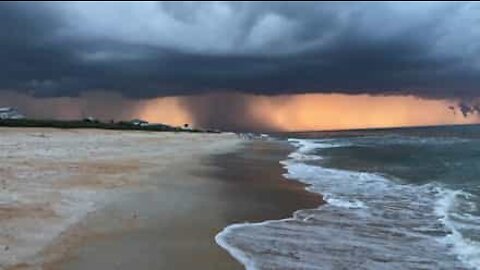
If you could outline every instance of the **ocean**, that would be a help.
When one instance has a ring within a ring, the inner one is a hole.
[[[321,194],[327,203],[313,209],[299,209],[288,219],[230,225],[216,236],[216,241],[248,269],[480,269],[480,126],[452,126],[340,132],[313,132],[276,135],[277,139],[286,141],[295,148],[281,163],[285,170],[284,181],[298,181],[304,183],[308,191]]]

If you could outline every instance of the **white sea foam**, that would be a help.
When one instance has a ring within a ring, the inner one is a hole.
[[[291,159],[292,159],[300,161],[308,161],[321,160],[322,158],[321,156],[315,155],[309,155],[296,152],[294,152],[290,154],[287,156]]]
[[[291,143],[297,147],[297,151],[289,155],[288,159],[281,162],[287,170],[285,178],[299,181],[306,184],[309,191],[322,194],[327,204],[317,209],[299,210],[289,219],[251,224],[237,224],[229,226],[216,236],[216,241],[248,269],[335,269],[340,268],[353,269],[454,269],[477,268],[480,264],[479,248],[463,237],[449,216],[451,208],[460,192],[449,192],[434,185],[417,186],[402,184],[378,174],[326,168],[317,165],[304,163],[305,161],[320,160],[321,156],[312,152],[325,148],[346,146],[331,140],[307,140],[289,139]]]
[[[461,232],[461,228],[466,228],[465,223],[469,224],[474,223],[476,229],[480,224],[480,218],[467,213],[461,214],[455,212],[462,197],[467,198],[471,196],[471,194],[457,190],[451,190],[444,188],[439,188],[439,198],[436,203],[435,208],[435,213],[439,216],[439,220],[449,229],[450,233],[442,239],[440,241],[450,246],[455,254],[457,254],[458,258],[469,267],[475,269],[480,269],[480,245],[478,242],[472,241],[465,237]],[[463,223],[456,222],[452,217],[456,217],[456,220],[462,219]]]
[[[305,154],[317,149],[323,149],[327,148],[340,147],[348,145],[349,144],[335,142],[334,140],[330,139],[315,140],[301,139],[288,139],[288,142],[297,147],[297,150],[293,153],[301,153]]]
[[[329,204],[337,207],[352,208],[350,209],[361,208],[366,208],[366,206],[362,201],[349,199],[342,199],[328,193],[323,195],[325,201]]]
[[[233,224],[225,228],[219,233],[215,236],[215,240],[218,245],[228,251],[230,255],[238,261],[248,270],[257,270],[256,265],[254,260],[245,252],[238,248],[233,245],[229,244],[225,239],[227,235],[231,233],[233,229],[250,225],[247,223],[242,224]]]

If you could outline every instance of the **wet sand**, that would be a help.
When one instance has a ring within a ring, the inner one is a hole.
[[[259,141],[246,142],[243,149],[231,153],[215,155],[210,159],[208,163],[219,168],[210,175],[225,186],[221,200],[233,210],[225,213],[228,224],[246,222],[258,222],[268,220],[273,220],[290,217],[297,209],[315,208],[324,203],[321,196],[306,191],[304,185],[296,181],[287,180],[282,176],[286,171],[279,162],[286,159],[287,155],[293,150],[288,143],[277,141]]]
[[[283,159],[290,150],[287,146],[278,143],[258,142],[245,143],[241,149],[232,153],[214,155],[203,159],[190,170],[188,176],[174,168],[168,175],[162,175],[170,183],[153,190],[132,194],[115,205],[111,205],[89,218],[83,226],[95,231],[98,236],[87,239],[70,254],[70,258],[54,265],[50,265],[49,269],[244,269],[241,265],[234,260],[214,242],[215,235],[228,225],[236,222],[255,221],[288,217],[297,209],[318,207],[322,202],[320,197],[304,191],[303,185],[281,178],[283,170],[277,160]],[[133,211],[137,213],[137,221],[129,228],[125,230],[120,226],[112,226],[113,219],[127,215]],[[183,180],[180,184],[171,182],[178,181],[180,175]]]
[[[96,153],[81,164],[62,159],[61,167],[56,167],[57,160],[52,159],[52,164],[42,164],[34,166],[46,166],[54,171],[66,166],[78,174],[69,174],[69,181],[57,181],[53,189],[70,190],[85,189],[85,185],[96,193],[94,207],[60,233],[33,258],[12,265],[7,269],[244,269],[228,253],[217,246],[214,240],[215,235],[229,224],[247,221],[251,222],[288,217],[297,209],[318,207],[322,202],[320,197],[305,191],[301,184],[283,179],[281,175],[284,171],[278,161],[285,158],[291,149],[286,144],[258,141],[242,142],[235,137],[223,137],[216,135],[172,134],[162,141],[155,137],[135,133],[117,142],[134,146],[143,154],[135,154],[135,149],[124,148],[114,162],[108,162],[98,156],[115,154],[98,146]],[[0,214],[13,212],[30,217],[40,214],[39,220],[46,219],[53,224],[58,217],[57,211],[36,211],[37,205],[21,211],[12,210],[4,211],[0,208]],[[40,139],[51,134],[36,131],[33,135]],[[107,139],[114,142],[117,134],[106,133]],[[71,136],[85,135],[79,130],[80,134],[67,134]],[[134,151],[123,156],[124,150]],[[85,177],[101,174],[105,177]],[[18,223],[22,219],[17,217],[14,221]],[[6,252],[12,252],[13,245]],[[1,175],[8,177],[4,170]],[[10,234],[15,239],[15,231]],[[15,240],[4,238],[7,242]],[[79,202],[87,203],[89,199]],[[52,209],[51,204],[46,209]]]

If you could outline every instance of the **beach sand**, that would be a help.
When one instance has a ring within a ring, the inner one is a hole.
[[[243,269],[240,265],[215,243],[214,236],[230,223],[289,217],[296,209],[317,207],[322,199],[304,191],[303,186],[281,178],[283,170],[278,162],[289,152],[288,146],[270,142],[243,142],[234,134],[158,133],[94,130],[16,129],[0,129],[0,142],[2,161],[0,175],[0,269]]]

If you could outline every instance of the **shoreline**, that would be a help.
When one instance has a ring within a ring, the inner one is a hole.
[[[187,171],[192,178],[188,181],[202,181],[201,186],[196,186],[195,191],[187,190],[188,195],[197,197],[192,205],[192,209],[184,210],[188,215],[172,216],[168,213],[148,218],[146,222],[139,222],[127,230],[115,232],[111,227],[107,228],[102,237],[91,237],[75,248],[68,259],[55,264],[50,264],[47,269],[91,269],[99,265],[104,269],[150,269],[154,267],[162,269],[244,269],[240,262],[231,257],[229,253],[216,243],[215,236],[229,225],[241,221],[254,222],[291,216],[298,207],[316,207],[321,200],[318,195],[303,196],[305,192],[303,184],[284,179],[280,173],[284,171],[277,159],[290,151],[276,142],[253,141],[244,142],[234,151],[210,155]],[[94,224],[104,224],[101,220],[106,216],[95,216],[85,223],[85,227],[100,227]],[[119,253],[129,258],[117,264],[104,261],[105,256],[113,258]],[[165,214],[169,215],[169,220],[173,225],[164,225]],[[269,151],[278,152],[273,156],[266,157]],[[142,254],[134,253],[136,249],[145,250]],[[258,180],[244,178],[256,175]],[[131,259],[127,254],[135,254]],[[257,180],[259,185],[252,185]],[[174,170],[171,174],[178,175]]]
[[[291,217],[298,209],[315,208],[325,203],[321,195],[307,191],[307,185],[298,181],[293,181],[282,176],[288,172],[281,163],[294,149],[289,143],[277,140],[270,141],[260,140],[253,140],[243,143],[244,147],[235,151],[217,155],[213,155],[208,163],[220,169],[213,172],[211,177],[227,183],[229,199],[235,204],[243,204],[247,209],[255,207],[255,211],[251,210],[244,212],[236,213],[228,218],[234,223],[241,222],[249,222],[254,223]]]
[[[468,243],[470,235],[462,236],[460,226],[450,216],[462,211],[451,212],[456,203],[462,203],[459,190],[450,190],[434,183],[426,185],[405,185],[388,176],[362,170],[336,168],[339,164],[327,168],[321,160],[333,158],[319,149],[334,148],[339,146],[355,148],[356,144],[343,144],[341,140],[334,142],[303,140],[290,140],[298,149],[283,163],[288,171],[286,178],[306,183],[308,191],[324,194],[327,205],[314,209],[301,209],[295,212],[293,217],[253,223],[239,223],[226,227],[216,238],[217,242],[245,265],[246,269],[289,269],[346,268],[391,269],[404,268],[413,269],[426,268],[465,269],[476,266],[474,259],[479,250],[473,249],[475,242]],[[459,247],[469,247],[468,251],[459,251]],[[392,138],[394,143],[398,142],[397,138]],[[384,147],[382,140],[379,147]]]
[[[52,140],[52,133],[67,133],[68,137],[88,142],[92,138],[101,138],[101,142],[93,151],[98,155],[91,155],[80,163],[69,164],[68,185],[55,185],[55,189],[82,190],[92,190],[98,193],[95,200],[84,200],[76,203],[82,204],[93,201],[94,207],[73,221],[34,256],[27,260],[10,265],[9,270],[30,269],[140,269],[160,268],[165,269],[189,269],[193,267],[204,269],[244,269],[241,265],[215,242],[215,235],[229,225],[240,222],[255,222],[290,217],[296,210],[318,206],[323,202],[320,196],[307,192],[302,184],[282,178],[284,171],[279,161],[285,158],[291,149],[287,144],[257,140],[243,141],[233,134],[181,134],[98,131],[62,131],[42,129],[29,132],[22,131],[31,141]],[[104,175],[93,179],[85,177],[93,174]],[[74,151],[73,157],[82,156],[82,151]],[[35,152],[43,147],[35,143]],[[53,171],[61,170],[62,166],[54,166]],[[74,173],[81,173],[72,178],[72,168]],[[36,169],[45,170],[45,164]],[[13,245],[8,252],[16,251]],[[47,163],[56,161],[50,157]],[[116,157],[109,162],[107,157]]]

